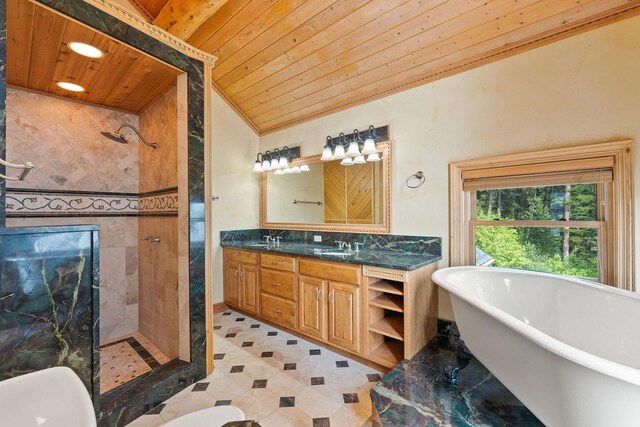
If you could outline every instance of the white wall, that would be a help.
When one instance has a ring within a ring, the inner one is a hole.
[[[223,302],[223,281],[222,250],[220,246],[220,230],[226,230],[259,228],[259,184],[257,174],[251,173],[251,168],[259,149],[259,138],[228,105],[228,104],[213,91],[211,112],[212,116],[212,193],[220,198],[212,203],[213,253],[213,303]]]
[[[277,176],[271,173],[267,175],[267,218],[269,222],[310,223],[324,223],[324,206],[313,204],[294,204],[292,200],[313,201],[324,201],[323,171],[322,164],[310,165],[310,172]]]
[[[640,16],[543,47],[457,75],[265,136],[260,139],[261,151],[275,147],[302,145],[302,155],[306,156],[320,152],[327,136],[375,125],[390,124],[393,150],[393,214],[392,233],[436,236],[443,237],[443,266],[448,265],[448,164],[452,161],[567,146],[626,139],[640,139]],[[415,191],[404,187],[405,178],[419,170],[425,171],[427,183]],[[447,295],[441,292],[440,316],[447,319],[453,316]],[[636,194],[636,212],[640,201],[640,194]],[[640,176],[640,170],[636,161],[636,176]]]

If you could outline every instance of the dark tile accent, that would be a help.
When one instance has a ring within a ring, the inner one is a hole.
[[[268,336],[275,336],[279,333],[275,331],[270,331],[272,332],[268,332],[267,335]]]
[[[221,326],[214,326],[213,329],[215,330],[219,330],[223,327]]]
[[[261,357],[262,358],[269,358],[273,356],[273,352],[271,351],[267,352],[262,352]]]
[[[297,344],[297,340],[287,340],[287,345],[295,345]]]
[[[227,406],[231,405],[232,400],[219,400],[213,405],[216,406]]]
[[[336,367],[339,368],[344,368],[349,367],[348,361],[336,361]]]
[[[326,417],[322,418],[313,418],[313,427],[330,427],[330,418]]]
[[[205,382],[203,383],[196,383],[193,388],[192,391],[193,392],[197,392],[206,391],[209,385],[209,383]]]
[[[158,405],[146,413],[148,415],[155,415],[160,414],[166,405],[167,404],[160,404]]]
[[[297,366],[296,363],[285,363],[284,366],[284,370],[296,370]]]
[[[222,354],[214,354],[214,360],[222,360],[224,358],[225,354],[224,353]]]
[[[252,328],[260,328],[261,325],[259,324],[253,324],[249,327]]]
[[[252,347],[254,343],[255,342],[243,342],[242,345],[242,347]]]
[[[344,393],[343,395],[343,399],[345,404],[358,403],[359,403],[359,398],[357,394],[358,393]]]
[[[310,349],[309,351],[309,355],[321,355],[321,350],[319,349]]]
[[[232,315],[231,314],[231,312],[225,312],[221,315],[226,316]]]
[[[241,322],[245,321],[245,318],[243,317],[239,318],[236,318],[236,322]]]
[[[325,385],[325,381],[324,377],[311,377],[311,384],[312,386],[321,385]]]
[[[225,338],[232,338],[236,337],[237,333],[229,333],[225,335]]]
[[[231,367],[230,373],[239,373],[243,372],[245,365],[236,365]]]
[[[378,374],[368,374],[366,375],[369,382],[378,382],[381,380],[381,376]]]
[[[252,389],[265,388],[266,388],[267,382],[269,380],[265,379],[260,379],[258,380],[254,380],[252,387]]]
[[[290,407],[294,407],[295,405],[295,397],[291,396],[289,397],[280,397],[280,400],[279,407],[283,408]]]

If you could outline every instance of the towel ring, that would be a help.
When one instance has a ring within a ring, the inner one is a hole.
[[[426,181],[426,177],[422,171],[419,171],[414,174],[408,177],[406,181],[405,182],[408,188],[414,189],[419,187],[423,185]],[[420,182],[416,185],[412,185],[408,182],[414,178],[416,179]]]

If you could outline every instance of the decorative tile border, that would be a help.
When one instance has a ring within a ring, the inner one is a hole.
[[[103,216],[178,215],[178,194],[177,189],[173,188],[158,192],[140,194],[87,192],[71,192],[44,190],[20,189],[8,189],[5,204],[7,217],[36,217]]]

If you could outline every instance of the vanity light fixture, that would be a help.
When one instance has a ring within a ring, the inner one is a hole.
[[[300,167],[301,172],[310,172],[310,167],[306,164],[305,164]]]
[[[274,171],[278,175],[293,173],[291,171],[287,172],[288,169],[291,170],[290,161],[300,158],[300,147],[296,147],[290,148],[286,146],[281,149],[276,148],[272,151],[267,150],[263,153],[258,153],[252,171],[255,173]],[[309,167],[303,168],[298,166],[298,171],[302,172],[306,172],[310,171]]]
[[[296,174],[300,174],[301,172],[301,168],[298,166],[296,166],[292,168],[292,173]]]
[[[359,130],[355,128],[351,137],[347,138],[345,134],[341,132],[336,142],[331,136],[327,136],[325,145],[323,148],[321,159],[322,161],[341,160],[341,165],[348,166],[355,164],[364,164],[367,162],[374,162],[382,160],[376,146],[376,139],[384,138],[384,136],[378,137],[376,134],[376,128],[371,124],[368,129],[368,135],[363,144]],[[389,132],[383,128],[383,133]]]
[[[290,168],[286,168],[283,170],[283,174],[288,175],[288,174],[292,174],[293,172],[294,171]]]
[[[356,128],[353,133],[353,138],[351,142],[349,144],[347,152],[347,156],[352,157],[357,157],[361,155],[360,151],[359,146],[360,139],[359,132]]]
[[[364,143],[364,147],[362,151],[363,156],[364,155],[372,155],[377,153],[376,144],[375,145],[375,140],[373,139],[375,135],[375,129],[373,125],[369,125],[369,133],[367,138]]]
[[[361,155],[354,158],[353,159],[353,164],[365,164],[366,162],[365,157],[362,155]]]
[[[350,166],[354,164],[354,160],[352,158],[348,157],[343,159],[342,160],[340,163],[341,165],[346,166]]]
[[[368,155],[366,161],[369,162],[375,162],[380,161],[382,160],[379,153],[376,153]]]
[[[57,85],[61,88],[69,91],[76,92],[84,92],[85,88],[81,86],[74,83],[68,82],[57,82]]]
[[[70,49],[80,55],[90,58],[96,59],[104,57],[104,52],[97,48],[91,45],[80,42],[74,41],[67,44]]]
[[[327,136],[326,139],[326,143],[323,149],[322,154],[321,161],[326,161],[333,160],[334,158],[330,144],[332,140],[331,136]]]

